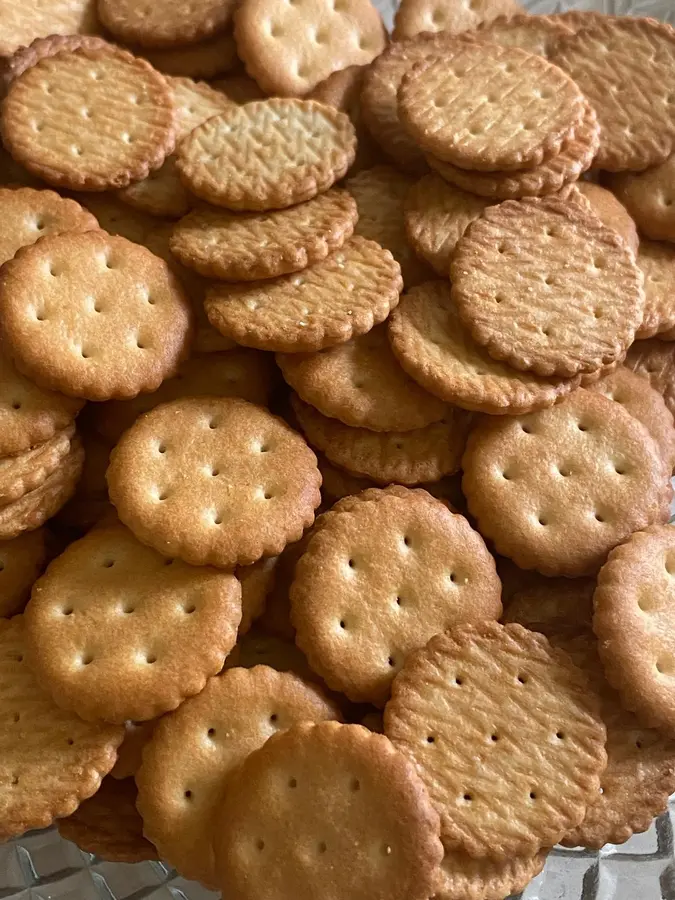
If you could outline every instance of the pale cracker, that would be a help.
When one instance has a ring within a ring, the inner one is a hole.
[[[43,58],[12,82],[3,105],[0,126],[4,143],[12,155],[31,172],[52,184],[72,189],[97,190],[120,188],[145,177],[160,165],[173,149],[175,141],[175,114],[170,91],[163,78],[147,63],[120,49],[112,47],[108,49],[80,49]]]
[[[675,247],[666,243],[643,240],[637,254],[637,262],[644,275],[645,307],[642,323],[636,334],[636,339],[642,340],[671,331],[675,326]]]
[[[533,856],[527,857],[516,856],[510,859],[496,861],[489,857],[473,858],[460,851],[446,852],[440,868],[440,883],[433,900],[502,900],[506,895],[517,894],[525,888],[533,878],[542,871],[548,854],[548,850],[541,850]]]
[[[560,37],[570,33],[571,29],[557,19],[544,15],[510,15],[506,14],[478,25],[472,36],[478,40],[484,40],[507,46],[516,47],[527,52],[549,59],[553,56]]]
[[[345,191],[335,187],[301,204],[282,210],[265,213],[233,213],[226,210],[203,206],[190,213],[175,226],[170,243],[171,252],[184,265],[207,277],[232,281],[249,281],[273,277],[301,270],[323,259],[333,251],[339,249],[352,234],[359,214],[355,200]]]
[[[473,0],[469,4],[458,0],[402,0],[395,15],[393,37],[395,43],[423,32],[446,32],[453,34],[470,31],[477,28],[481,23],[490,21],[501,15],[509,16],[523,12],[523,7],[515,0]]]
[[[387,36],[380,12],[370,0],[343,0],[337,5],[329,0],[311,0],[298,6],[273,0],[242,0],[235,13],[235,35],[238,51],[248,72],[267,93],[282,96],[304,96],[334,71],[354,65],[369,64],[385,48]]]
[[[443,58],[418,63],[403,79],[398,94],[398,109],[401,120],[411,135],[427,153],[464,168],[493,171],[533,168],[556,154],[581,122],[585,109],[584,97],[574,82],[558,68],[542,58],[513,47],[491,46],[489,55],[483,43],[458,40],[447,48]],[[485,99],[478,105],[472,102],[477,94]],[[510,98],[508,103],[503,103],[505,94]]]
[[[57,433],[51,438],[18,455],[0,458],[0,506],[13,502],[41,485],[58,467],[70,450],[72,439],[75,433],[75,425],[71,424]]]
[[[116,37],[125,43],[136,44],[152,48],[170,48],[196,44],[224,30],[230,22],[234,6],[234,0],[194,0],[189,4],[177,5],[171,0],[98,0],[97,8],[102,24]]]
[[[675,417],[675,345],[664,343],[653,339],[642,341],[636,341],[628,351],[625,362],[626,366],[641,376],[647,378],[653,387],[662,395],[669,410]]]
[[[607,184],[627,209],[642,233],[653,240],[675,241],[675,153],[663,163],[649,168],[642,172],[627,172],[607,176]]]
[[[570,198],[577,202],[585,203],[598,217],[605,225],[615,231],[635,254],[638,254],[639,239],[635,223],[625,208],[610,191],[591,181],[579,180],[576,185],[576,191],[570,192]]]
[[[33,0],[29,5],[19,0],[3,0],[0,4],[0,19],[4,25],[0,42],[0,56],[8,56],[37,38],[55,34],[68,34],[92,32],[97,31],[96,0],[68,0],[64,2],[56,3],[51,0]]]
[[[45,529],[39,529],[31,532],[27,532],[11,541],[0,542],[0,618],[8,618],[20,612],[28,598],[32,585],[40,574],[47,556]]]
[[[85,47],[91,49],[105,49],[111,46],[107,41],[97,36],[80,34],[51,34],[45,37],[37,37],[27,46],[20,47],[8,60],[0,76],[0,80],[8,87],[12,80],[34,65],[41,59],[66,50],[70,51]]]
[[[356,144],[355,129],[345,114],[314,101],[278,98],[236,106],[196,128],[179,146],[177,154],[179,175],[190,191],[208,202],[235,210],[260,210],[284,208],[309,199],[326,190],[344,175],[354,159]]]
[[[360,236],[352,236],[340,249],[302,272],[248,285],[215,285],[207,292],[206,309],[209,320],[218,331],[240,344],[260,349],[281,352],[305,352],[325,349],[367,332],[386,318],[399,301],[399,294],[403,286],[399,266],[389,251]]]

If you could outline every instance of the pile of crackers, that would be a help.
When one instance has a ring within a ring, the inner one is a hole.
[[[0,840],[56,824],[64,837],[105,860],[133,862],[158,858],[232,900],[498,900],[527,886],[555,844],[599,848],[647,829],[675,789],[675,531],[668,523],[675,442],[675,30],[654,20],[581,13],[529,16],[512,0],[402,0],[391,38],[368,0],[74,0],[33,3],[1,0],[0,217]]]

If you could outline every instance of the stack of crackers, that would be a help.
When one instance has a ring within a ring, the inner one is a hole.
[[[675,787],[675,529],[668,525],[675,436],[675,30],[652,20],[580,13],[530,17],[512,0],[402,0],[391,40],[369,0],[112,0],[27,3],[0,0],[2,67],[0,233],[0,840],[57,823],[64,837],[103,859],[131,862],[158,858],[232,900],[497,900],[522,889],[541,870],[552,845],[599,847],[647,829]]]

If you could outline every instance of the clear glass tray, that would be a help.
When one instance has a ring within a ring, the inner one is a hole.
[[[218,895],[182,878],[162,863],[149,862],[133,865],[104,863],[61,838],[55,829],[32,833],[0,847],[0,900],[162,900],[215,900]],[[520,896],[525,900],[675,900],[675,856],[673,834],[675,795],[671,798],[669,812],[660,817],[645,834],[635,836],[621,846],[607,845],[599,852],[555,848],[549,856],[544,870]],[[610,14],[653,16],[675,25],[675,0],[547,0],[525,0],[524,4],[533,13],[559,12],[572,8],[597,10]],[[397,0],[375,0],[390,27]]]

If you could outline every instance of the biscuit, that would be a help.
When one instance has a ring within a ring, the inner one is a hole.
[[[640,231],[647,237],[656,240],[675,241],[675,190],[673,186],[675,175],[675,153],[661,164],[652,167],[642,172],[627,172],[606,176],[606,182],[631,215]]]
[[[232,102],[241,105],[252,101],[264,99],[266,95],[259,86],[255,80],[246,74],[238,72],[215,80],[210,83],[214,88],[220,91]],[[321,98],[316,98],[312,97],[309,99],[319,99],[324,102]]]
[[[28,5],[18,0],[2,0],[0,7],[0,17],[3,23],[2,37],[0,41],[0,56],[8,56],[37,37],[58,34],[73,34],[81,32],[95,31],[97,26],[96,7],[95,0],[68,0],[64,3],[55,4],[49,0],[34,0]]]
[[[506,202],[486,209],[481,218],[472,224],[459,242],[450,269],[452,296],[461,318],[475,340],[492,356],[518,368],[544,376],[570,377],[580,373],[589,373],[622,358],[641,322],[644,309],[643,277],[624,241],[580,205],[549,197]]]
[[[239,348],[234,350],[193,357],[182,363],[175,377],[165,380],[154,393],[141,394],[131,400],[109,402],[92,408],[90,420],[99,434],[113,445],[122,435],[140,415],[163,403],[190,396],[238,397],[261,406],[268,406],[278,374],[275,370],[271,358],[253,350]]]
[[[548,854],[548,850],[543,850],[530,857],[516,857],[509,859],[496,861],[489,857],[475,859],[460,851],[446,852],[440,870],[439,886],[434,896],[434,900],[502,900],[505,896],[518,893],[524,889],[534,877],[542,871]]]
[[[188,46],[163,49],[139,49],[139,53],[147,59],[156,69],[165,74],[200,79],[210,79],[230,71],[240,65],[233,33],[228,29],[206,40]]]
[[[31,532],[26,532],[13,540],[0,542],[0,618],[8,618],[20,612],[29,596],[31,587],[40,574],[47,557],[47,551],[44,529],[39,529]]]
[[[335,188],[288,209],[263,213],[237,213],[206,206],[194,210],[175,226],[170,243],[171,252],[184,265],[207,277],[232,281],[250,281],[275,277],[301,270],[324,259],[332,252],[340,248],[352,234],[359,215],[355,201],[347,191]]]
[[[675,658],[672,637],[672,575],[675,552],[675,528],[663,525],[636,532],[623,544],[614,550],[600,572],[594,599],[593,629],[598,639],[598,648],[607,678],[620,695],[624,706],[637,714],[646,725],[656,728],[671,738],[675,737],[675,695],[672,688],[672,675]]]
[[[142,247],[99,230],[81,234],[69,233],[48,237],[19,251],[14,259],[4,265],[0,274],[1,302],[4,335],[20,369],[33,379],[53,389],[92,400],[132,397],[143,391],[154,391],[165,378],[173,374],[186,352],[191,326],[190,304],[181,284],[165,262]]]
[[[216,884],[211,836],[215,818],[219,813],[220,799],[238,779],[234,773],[250,754],[262,746],[270,736],[301,722],[316,722],[339,717],[339,712],[318,689],[293,674],[278,672],[263,664],[250,669],[233,668],[210,680],[200,695],[185,702],[180,708],[160,721],[144,750],[142,766],[136,775],[139,790],[138,807],[143,818],[144,832],[156,845],[163,857],[184,876],[211,886]]]
[[[242,612],[241,588],[235,576],[207,567],[196,568],[176,560],[169,560],[141,543],[121,524],[99,526],[71,545],[50,564],[44,576],[35,584],[25,615],[27,643],[35,675],[62,708],[71,710],[87,721],[100,719],[121,725],[128,720],[139,722],[156,718],[202,690],[208,678],[218,673],[235,642]],[[42,653],[46,641],[56,650],[51,654]]]
[[[576,387],[577,379],[546,379],[529,372],[521,372],[489,356],[482,347],[475,343],[461,321],[452,298],[449,281],[434,281],[418,286],[406,294],[388,321],[389,339],[394,353],[404,370],[428,391],[446,402],[471,410],[495,415],[504,414],[515,415],[549,407]]]
[[[39,487],[59,466],[70,450],[71,442],[75,432],[75,427],[73,423],[59,432],[52,438],[18,455],[0,458],[0,506],[7,504],[19,499],[25,494]]]
[[[404,76],[398,94],[398,113],[404,126],[425,152],[460,167],[488,171],[502,171],[535,167],[556,154],[581,122],[585,109],[584,96],[570,77],[543,58],[512,47],[494,45],[486,55],[484,43],[458,40],[446,48],[442,58],[419,63]],[[486,99],[480,104],[475,103],[476,94]]]
[[[0,715],[5,724],[0,732],[0,750],[2,778],[0,784],[0,802],[3,812],[0,828],[0,840],[8,840],[29,830],[49,827],[55,819],[72,814],[81,802],[97,791],[103,778],[113,767],[124,732],[120,726],[86,723],[71,713],[60,710],[38,685],[26,661],[23,619],[18,616],[10,620],[0,620]]]
[[[322,484],[321,491],[324,502],[330,505],[343,498],[375,486],[374,482],[369,479],[356,476],[335,466],[322,456],[318,456],[318,464],[322,477]]]
[[[522,12],[522,6],[515,0],[473,0],[469,5],[458,0],[402,0],[395,15],[394,22],[393,38],[395,42],[412,37],[421,32],[448,32],[452,34],[469,31],[478,27],[481,23],[490,21],[501,15],[510,16]]]
[[[272,738],[243,763],[239,777],[233,780],[225,794],[214,827],[214,851],[217,883],[224,895],[250,900],[272,895],[302,898],[319,897],[328,892],[336,900],[360,900],[382,896],[395,900],[425,900],[433,894],[443,850],[438,835],[438,817],[412,764],[396,751],[385,737],[360,726],[327,722],[316,725],[302,724]]]
[[[639,239],[635,223],[625,208],[612,193],[599,185],[589,181],[580,180],[576,186],[578,193],[570,198],[579,201],[579,193],[589,207],[607,227],[615,231],[621,237],[634,253],[638,254]]]
[[[0,188],[0,201],[3,211],[3,217],[0,223],[0,265],[10,260],[21,247],[31,245],[44,236],[74,231],[83,232],[98,229],[98,223],[93,215],[83,208],[73,200],[64,198],[49,190],[37,190],[26,188]]]
[[[608,171],[639,170],[664,162],[675,148],[675,116],[673,112],[670,87],[675,76],[675,33],[671,26],[646,18],[625,16],[594,18],[590,25],[575,34],[561,38],[552,61],[572,77],[597,113],[601,129],[600,146],[595,161],[597,167]]]
[[[550,846],[583,820],[586,807],[599,792],[601,774],[606,765],[605,728],[600,718],[597,699],[589,692],[587,679],[564,653],[552,648],[545,637],[517,626],[486,622],[458,626],[431,639],[427,646],[410,654],[394,683],[384,716],[385,733],[398,749],[414,762],[441,817],[441,835],[447,851],[461,850],[473,857],[509,858],[534,854],[543,846]]]
[[[180,144],[177,153],[179,175],[188,189],[207,202],[235,210],[262,210],[284,208],[309,199],[326,190],[346,173],[355,156],[356,138],[353,125],[345,114],[315,101],[277,98],[236,106],[200,125]]]
[[[554,53],[560,37],[570,33],[571,29],[557,18],[544,15],[511,15],[507,14],[479,24],[472,35],[475,39],[488,41],[506,46],[514,47],[550,60]]]
[[[110,496],[122,521],[142,540],[166,556],[176,556],[194,565],[215,565],[225,568],[279,554],[287,543],[297,540],[314,519],[314,510],[320,503],[320,478],[315,457],[300,436],[268,411],[242,400],[229,398],[184,398],[158,407],[140,417],[123,436],[113,452],[107,475]]]
[[[214,285],[208,290],[205,307],[210,322],[219,332],[242,345],[277,352],[312,352],[331,347],[368,332],[386,318],[399,301],[399,295],[403,285],[399,266],[389,251],[360,236],[352,236],[341,248],[319,262],[301,272],[251,284],[237,285]]]
[[[386,44],[387,35],[379,10],[368,0],[349,0],[339,7],[329,0],[315,0],[297,7],[274,0],[242,0],[235,13],[235,36],[238,52],[248,72],[268,94],[283,96],[304,96],[335,71],[354,65],[366,65],[381,53]]]
[[[377,166],[363,171],[345,181],[345,186],[354,198],[358,208],[358,220],[355,227],[355,233],[374,241],[390,251],[401,267],[401,271],[405,287],[409,288],[431,277],[431,271],[417,256],[407,237],[403,219],[404,202],[412,183],[411,179],[391,166]]]
[[[596,584],[595,578],[547,578],[540,575],[535,581],[520,586],[513,595],[502,618],[505,623],[515,622],[529,629],[543,634],[549,638],[590,634],[593,608],[593,594]]]
[[[469,171],[427,155],[426,162],[448,182],[466,191],[495,200],[518,199],[522,197],[544,195],[553,193],[578,180],[581,174],[590,168],[599,146],[600,132],[596,112],[586,103],[583,119],[572,135],[563,144],[559,153],[533,169],[508,172],[497,172]]]
[[[392,681],[410,652],[424,645],[433,635],[462,622],[498,618],[501,613],[501,586],[492,558],[480,536],[463,517],[450,512],[445,505],[423,490],[401,490],[398,495],[369,491],[381,495],[377,500],[363,500],[347,511],[329,513],[323,525],[310,540],[306,550],[297,563],[291,591],[291,619],[296,629],[296,641],[313,667],[332,688],[346,694],[353,702],[370,702],[381,706],[388,698]]]
[[[376,432],[363,428],[352,428],[335,419],[327,418],[293,394],[293,409],[310,444],[322,452],[331,462],[353,474],[367,477],[379,484],[398,483],[408,485],[437,481],[442,477],[458,471],[469,426],[469,416],[461,410],[449,407],[442,420],[422,428],[404,432]]]
[[[652,387],[662,395],[669,410],[675,417],[675,346],[652,339],[643,341],[637,341],[629,348],[624,364],[639,375],[648,379]]]
[[[103,25],[117,38],[127,43],[153,48],[171,48],[194,44],[224,30],[231,20],[234,4],[233,0],[197,0],[185,6],[178,6],[171,0],[105,0],[98,0],[97,5],[98,14]]]
[[[78,34],[50,34],[45,37],[37,37],[28,44],[17,49],[7,60],[0,77],[0,81],[4,81],[6,89],[12,80],[34,65],[40,60],[60,52],[76,50],[84,47],[88,49],[108,49],[112,46],[104,39],[94,35]]]
[[[106,49],[78,49],[43,58],[13,81],[3,104],[0,128],[5,145],[14,158],[32,173],[54,185],[75,190],[102,190],[120,188],[144,178],[161,164],[174,147],[176,128],[171,92],[163,78],[146,62],[112,46]]]
[[[321,680],[310,668],[305,656],[293,641],[261,629],[256,625],[236,644],[226,661],[225,668],[243,667],[248,669],[261,666],[269,667],[279,672],[291,672],[306,681],[317,683]]]
[[[303,400],[317,409],[325,416],[335,418],[352,427],[361,427],[383,432],[415,430],[441,420],[448,410],[445,404],[418,386],[401,368],[391,350],[387,337],[387,325],[379,325],[371,331],[348,342],[315,354],[277,354],[277,362],[286,381]]]
[[[464,474],[462,486],[472,515],[477,519],[481,533],[492,540],[497,551],[525,569],[533,568],[544,574],[571,577],[594,574],[605,561],[609,552],[633,532],[668,519],[671,491],[668,472],[659,449],[644,425],[619,405],[595,392],[579,389],[551,409],[522,416],[483,419],[472,430],[462,462]]]
[[[476,196],[447,183],[435,173],[423,177],[408,190],[404,205],[404,221],[407,238],[417,254],[431,265],[436,273],[444,278],[448,276],[451,258],[459,239],[474,220],[478,218],[489,204],[488,200]]]
[[[94,796],[84,802],[73,814],[59,822],[58,827],[61,837],[76,844],[82,850],[109,862],[135,863],[159,858],[155,847],[143,837],[143,824],[136,807],[137,788],[132,778],[117,782],[106,778]]]
[[[666,333],[675,328],[675,298],[673,294],[675,287],[675,248],[666,243],[643,240],[637,253],[637,262],[644,275],[645,307],[642,323],[636,334],[636,338],[641,340]]]

